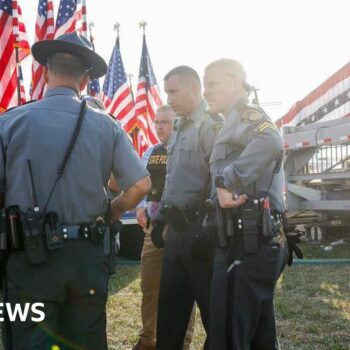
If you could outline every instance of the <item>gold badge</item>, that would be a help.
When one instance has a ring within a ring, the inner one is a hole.
[[[218,135],[223,126],[223,123],[221,122],[216,122],[213,126],[213,131],[214,131],[216,135]]]

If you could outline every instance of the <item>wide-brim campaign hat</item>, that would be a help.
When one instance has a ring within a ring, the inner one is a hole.
[[[49,57],[56,53],[68,53],[78,57],[86,64],[86,69],[91,71],[89,73],[91,79],[99,78],[107,73],[107,65],[103,58],[96,53],[94,51],[90,42],[82,34],[75,32],[67,34],[65,34],[53,40],[44,40],[36,42],[32,47],[32,53],[35,59],[42,65],[46,65]]]

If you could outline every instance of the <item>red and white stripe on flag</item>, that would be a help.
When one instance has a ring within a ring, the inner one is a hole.
[[[81,17],[79,19],[78,17],[78,22],[81,23],[80,29],[78,25],[77,29],[86,37],[88,37],[87,17],[86,4],[86,0],[81,0],[80,9],[78,6],[77,12],[77,16]]]
[[[112,114],[115,118],[121,122],[122,126],[126,133],[130,133],[135,126],[135,116],[134,103],[130,89],[127,81],[121,85],[115,93],[112,100],[106,95],[102,91],[102,99],[104,104],[106,108],[107,113]]]
[[[149,146],[159,142],[155,130],[154,121],[157,108],[162,104],[161,98],[156,79],[148,51],[145,34],[143,34],[143,41],[140,67],[139,72],[139,79],[137,89],[135,108],[135,113],[137,120],[140,136],[138,147],[138,152],[141,157],[143,153]]]
[[[320,121],[332,120],[348,116],[350,115],[350,62],[349,62],[304,98],[296,103],[290,110],[289,112],[275,122],[277,127],[286,126],[293,126],[314,123]]]
[[[54,17],[53,0],[39,0],[38,7],[37,17],[35,27],[35,37],[34,42],[53,39],[54,35]],[[33,58],[32,69],[31,95],[31,99],[37,100],[42,98],[44,93],[44,89],[45,85],[43,73],[43,66],[41,65]]]
[[[135,113],[136,113],[139,131],[138,144],[139,149],[138,150],[140,157],[148,147],[159,142],[155,129],[154,122],[156,111],[157,109],[162,103],[158,87],[156,84],[148,88],[145,77],[140,77],[137,88],[135,108]]]
[[[30,47],[27,38],[25,26],[22,20],[22,14],[21,9],[16,2],[18,1],[6,0],[0,2],[0,113],[6,111],[7,109],[18,105],[17,80],[18,74],[16,64],[16,57],[15,46],[18,46],[18,54],[19,62],[29,55],[30,51]],[[24,88],[22,85],[21,89],[23,98]]]
[[[119,37],[117,37],[109,63],[107,72],[103,86],[101,96],[107,112],[113,115],[117,120],[121,122],[122,126],[127,133],[130,133],[136,124],[136,120],[133,97],[131,89],[129,86],[120,51],[120,46]]]

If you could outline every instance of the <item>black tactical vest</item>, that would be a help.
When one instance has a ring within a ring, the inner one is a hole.
[[[161,143],[154,147],[153,152],[152,152],[147,165],[147,169],[150,174],[150,176],[152,183],[152,188],[148,195],[146,200],[149,201],[160,202],[162,196],[165,183],[166,168],[167,160],[167,153],[165,145]]]

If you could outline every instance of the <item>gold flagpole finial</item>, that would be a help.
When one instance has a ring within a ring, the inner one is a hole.
[[[132,79],[132,78],[135,76],[131,73],[130,73],[126,74],[126,75],[131,85]]]
[[[121,23],[117,22],[114,24],[114,28],[113,26],[115,33],[116,31],[118,38],[119,36],[120,24]]]
[[[126,75],[129,82],[129,87],[131,94],[133,102],[134,100],[134,96],[132,82],[133,74],[129,73],[126,74]]]
[[[93,38],[94,40],[92,33],[92,29],[94,28],[94,24],[93,21],[90,21],[88,25],[89,32],[90,36],[90,41],[93,42]]]
[[[147,22],[143,20],[143,22],[142,20],[139,24],[139,28],[142,28],[143,32],[143,35],[145,35],[146,25],[147,27]]]
[[[93,21],[89,21],[88,27],[90,32],[91,34],[91,32],[94,27],[94,22]]]

